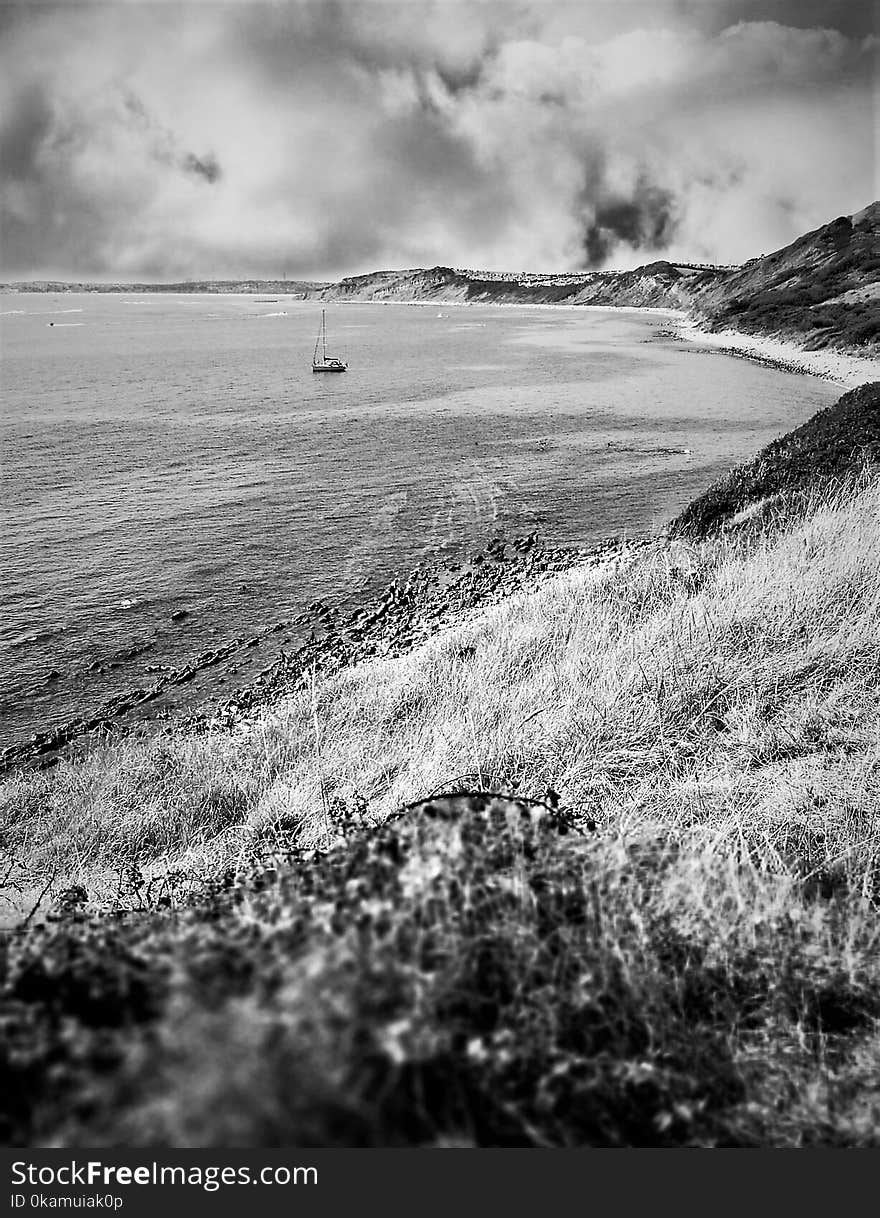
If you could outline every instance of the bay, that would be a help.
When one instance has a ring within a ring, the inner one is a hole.
[[[9,293],[0,297],[2,357],[2,554],[0,744],[86,712],[116,691],[147,682],[146,665],[189,663],[199,652],[294,614],[320,596],[349,606],[421,560],[486,541],[492,535],[532,532],[575,547],[624,530],[636,536],[662,524],[721,472],[840,396],[835,385],[699,350],[670,339],[664,316],[594,309],[345,303],[327,305],[328,350],[350,362],[345,375],[313,375],[310,362],[322,306],[290,298],[184,294]],[[179,708],[220,692],[220,684],[249,676],[218,671],[160,704]],[[271,658],[264,645],[252,668]]]

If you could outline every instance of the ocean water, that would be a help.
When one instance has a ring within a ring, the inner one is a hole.
[[[280,297],[194,295],[10,294],[0,296],[2,359],[2,619],[0,623],[0,745],[85,713],[128,686],[150,684],[146,664],[185,664],[201,652],[298,611],[318,596],[351,604],[425,557],[507,533],[532,532],[575,546],[621,530],[642,533],[667,520],[714,477],[839,396],[835,386],[688,347],[663,336],[667,321],[656,315],[584,309],[340,304],[327,306],[328,351],[350,361],[344,375],[313,375],[310,366],[321,306]],[[148,710],[191,705],[250,675],[214,669]],[[252,660],[254,668],[271,660],[266,644]]]

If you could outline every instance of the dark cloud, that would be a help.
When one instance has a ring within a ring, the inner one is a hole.
[[[181,151],[181,141],[174,131],[160,122],[150,111],[141,98],[130,89],[124,89],[121,99],[125,114],[130,118],[133,128],[143,135],[151,156],[160,164],[177,167],[187,174],[191,174],[213,185],[222,175],[221,165],[213,154],[199,156],[190,151]]]
[[[182,160],[181,165],[185,172],[190,173],[202,178],[207,182],[212,184],[218,181],[222,173],[221,168],[215,157],[210,154],[204,157],[199,157],[192,153],[186,153]]]
[[[672,193],[639,177],[631,195],[603,198],[596,204],[592,221],[587,226],[583,240],[586,268],[602,267],[621,244],[632,250],[663,250],[669,246],[675,235],[678,222],[676,201]]]
[[[453,96],[473,89],[478,85],[482,71],[483,64],[482,57],[469,64],[462,66],[449,66],[442,63],[435,65],[437,76],[447,93]]]

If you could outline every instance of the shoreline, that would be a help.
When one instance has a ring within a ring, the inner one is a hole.
[[[761,366],[799,375],[810,375],[849,390],[880,378],[880,361],[845,349],[806,350],[793,340],[750,334],[730,328],[719,331],[705,330],[687,309],[668,306],[617,305],[559,302],[497,301],[475,301],[439,298],[422,300],[365,300],[340,298],[326,302],[338,305],[402,305],[418,307],[517,309],[567,312],[601,312],[664,319],[673,324],[667,335],[670,339],[706,348],[706,353],[723,354],[747,360]]]
[[[748,360],[762,366],[803,375],[811,375],[850,390],[880,378],[880,364],[876,359],[860,356],[848,350],[826,349],[819,351],[808,351],[792,340],[747,334],[730,328],[714,332],[703,329],[691,315],[682,312],[676,324],[676,337],[685,342],[706,348],[708,353],[724,354]]]
[[[532,535],[495,539],[456,558],[423,561],[350,610],[339,610],[330,600],[317,600],[290,621],[268,623],[252,636],[237,638],[179,669],[169,668],[150,688],[133,687],[104,702],[86,716],[50,726],[0,750],[0,780],[21,771],[52,768],[64,759],[79,760],[96,746],[131,735],[188,732],[196,733],[226,728],[293,691],[304,680],[327,675],[370,659],[399,656],[443,630],[511,595],[532,590],[545,578],[582,565],[596,565],[645,547],[651,539],[623,533],[582,547],[553,546]],[[143,707],[237,652],[255,647],[261,638],[296,629],[302,642],[271,660],[258,674],[220,697],[209,692],[191,708],[148,715],[139,714]]]

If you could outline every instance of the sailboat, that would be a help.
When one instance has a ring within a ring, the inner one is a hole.
[[[326,327],[325,312],[322,308],[322,315],[321,326],[316,341],[312,366],[312,372],[343,372],[347,370],[347,363],[336,358],[326,356]],[[319,345],[322,350],[322,356],[319,360],[318,353]]]

